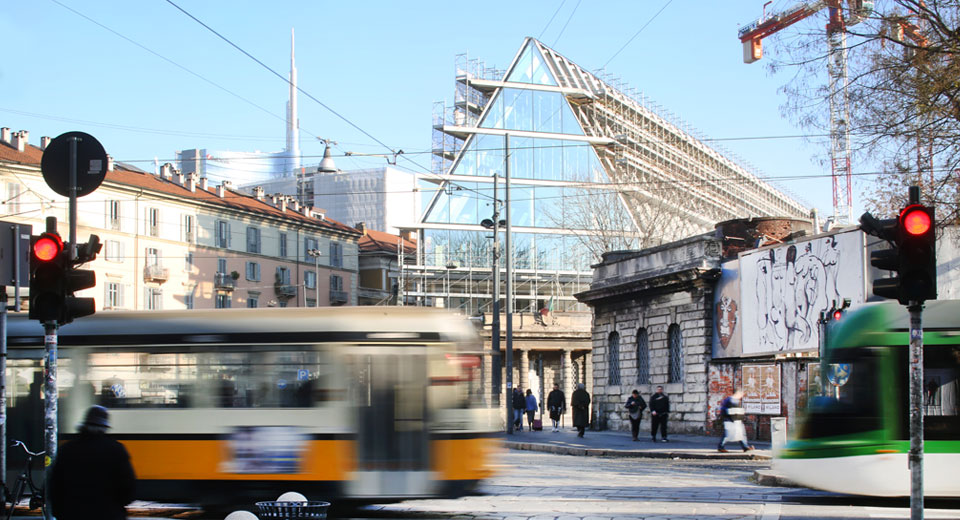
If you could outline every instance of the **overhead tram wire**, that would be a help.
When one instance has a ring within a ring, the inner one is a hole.
[[[192,70],[171,59],[166,57],[138,42],[107,26],[82,13],[71,7],[64,4],[58,0],[50,0],[54,3],[126,41],[138,47],[201,80],[233,96],[279,120],[284,121],[284,117],[278,115],[266,108],[238,94]],[[307,134],[313,137],[318,137],[307,130],[301,129]]]
[[[565,4],[567,0],[563,0],[553,14],[536,39],[540,40],[545,32],[549,27],[552,23],[556,16]]]
[[[385,148],[392,154],[396,154],[419,168],[426,174],[438,176],[428,168],[406,157],[377,138],[305,90],[301,86],[296,86],[297,91],[318,104],[346,123]],[[181,7],[172,0],[165,1],[181,12],[237,50],[276,76],[289,85],[290,81],[281,74],[205,23]],[[471,189],[461,186],[461,189],[469,191]]]
[[[575,14],[580,5],[583,0],[578,0],[577,4],[574,8],[571,13],[551,47],[556,47],[557,43],[562,36],[565,30]]]
[[[649,25],[674,1],[672,0],[668,0],[661,8],[658,12],[653,15],[621,48],[602,65],[601,69],[604,68],[615,58]]]

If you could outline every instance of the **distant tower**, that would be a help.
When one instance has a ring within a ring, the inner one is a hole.
[[[290,85],[289,100],[287,104],[286,147],[284,151],[286,158],[283,162],[286,166],[283,175],[295,174],[299,174],[301,166],[300,148],[299,127],[297,101],[297,72],[295,64],[295,54],[294,29],[291,29],[291,52],[290,75],[289,83]]]

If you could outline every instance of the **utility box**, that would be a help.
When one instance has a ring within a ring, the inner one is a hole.
[[[30,275],[29,270],[30,248],[30,240],[32,233],[32,225],[5,222],[0,222],[0,286],[13,286],[28,287]]]

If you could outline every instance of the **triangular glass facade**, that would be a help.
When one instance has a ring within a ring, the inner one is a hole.
[[[513,68],[507,76],[507,81],[514,82],[537,84],[542,85],[557,86],[557,82],[549,71],[541,54],[531,39],[528,43],[519,59]]]
[[[609,178],[592,144],[582,139],[585,134],[567,98],[560,92],[538,89],[532,85],[557,86],[556,82],[532,39],[506,77],[508,82],[532,84],[530,89],[514,85],[498,89],[487,104],[477,124],[479,128],[535,133],[543,133],[543,137],[510,135],[511,221],[514,228],[539,229],[532,233],[515,232],[515,262],[518,269],[560,269],[586,271],[594,260],[577,238],[559,231],[580,230],[590,233],[609,225],[610,219],[595,219],[592,214],[600,208],[616,216],[611,218],[629,231],[636,229],[620,197],[589,184],[610,183]],[[449,174],[459,177],[454,181],[435,184],[422,218],[423,223],[451,226],[476,225],[493,214],[493,175],[500,174],[498,199],[504,200],[505,136],[475,133],[467,138]],[[489,265],[490,244],[484,233],[470,230],[426,229],[424,239],[428,265],[443,265],[453,258],[455,264],[470,262],[480,266]]]

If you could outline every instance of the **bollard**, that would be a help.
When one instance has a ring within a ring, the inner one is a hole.
[[[787,440],[787,419],[784,417],[771,417],[771,436],[772,450],[775,457],[785,447]]]

